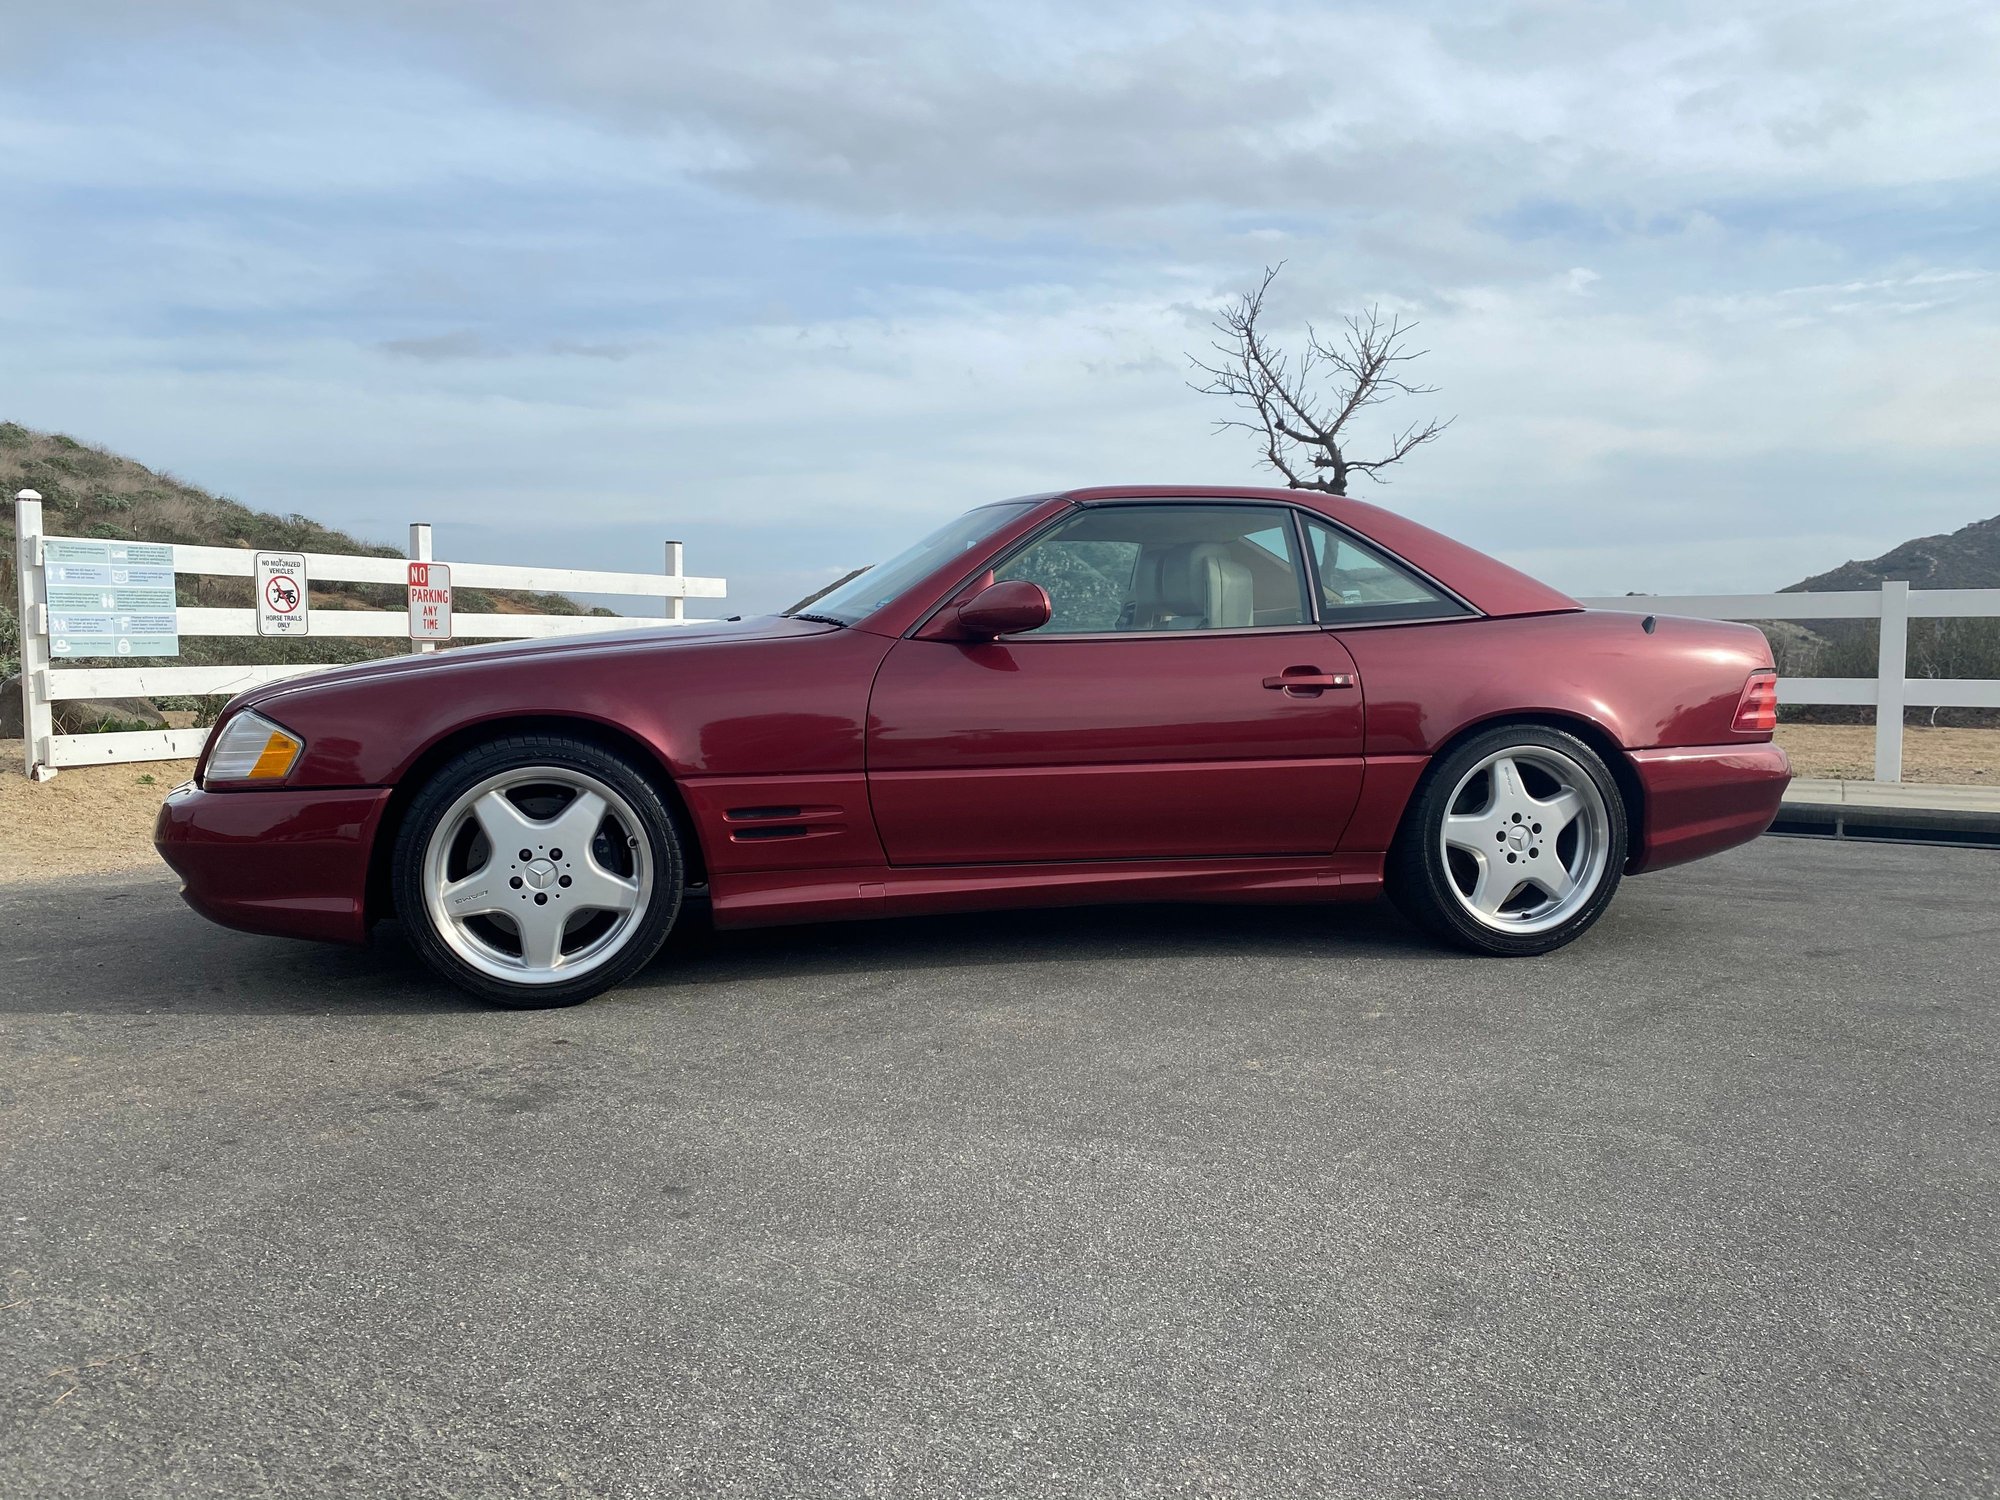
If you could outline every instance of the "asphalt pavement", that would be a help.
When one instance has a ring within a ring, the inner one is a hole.
[[[510,1015],[433,985],[393,929],[366,951],[296,945],[216,930],[182,908],[166,875],[0,889],[0,1496],[1314,1496],[1934,1496],[2000,1491],[2000,852],[1772,839],[1706,863],[1629,882],[1595,934],[1555,957],[1505,963],[1441,952],[1382,908],[1137,908],[824,926],[718,937],[693,923],[636,985],[577,1010]]]

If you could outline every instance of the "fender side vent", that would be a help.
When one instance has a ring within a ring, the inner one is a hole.
[[[744,822],[798,819],[801,815],[802,809],[798,806],[763,806],[728,809],[724,815],[726,820],[732,822]]]
[[[731,839],[736,842],[799,838],[807,835],[808,829],[802,825],[765,824],[756,826],[732,829]]]

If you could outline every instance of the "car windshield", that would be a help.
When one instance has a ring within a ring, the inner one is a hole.
[[[887,561],[871,567],[819,597],[805,601],[786,613],[795,616],[852,624],[885,605],[922,577],[946,565],[953,557],[981,543],[1038,503],[1031,500],[987,505],[960,516]]]

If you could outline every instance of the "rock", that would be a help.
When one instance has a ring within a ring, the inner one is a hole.
[[[60,733],[90,733],[106,727],[113,729],[158,729],[167,727],[165,718],[149,699],[138,698],[64,701],[54,705],[55,732]],[[0,682],[0,739],[18,739],[24,736],[21,681],[18,675]]]
[[[86,733],[135,729],[164,729],[167,721],[149,699],[138,698],[91,700],[67,700],[54,705],[55,731],[59,733]]]

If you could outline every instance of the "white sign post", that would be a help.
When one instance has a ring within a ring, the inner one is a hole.
[[[408,618],[409,638],[415,641],[444,641],[452,638],[452,601],[449,565],[430,562],[410,562],[408,566]]]
[[[260,552],[255,555],[255,579],[258,634],[264,636],[304,636],[309,634],[309,604],[304,555]]]

